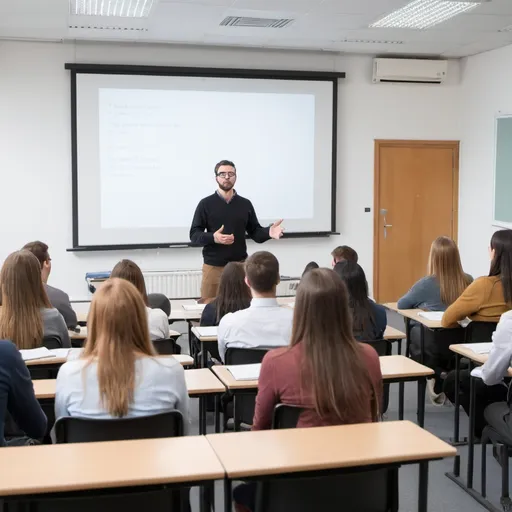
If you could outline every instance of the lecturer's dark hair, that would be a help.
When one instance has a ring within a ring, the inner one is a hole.
[[[216,164],[215,167],[214,171],[215,175],[217,175],[218,169],[222,166],[230,166],[234,168],[236,173],[236,168],[235,164],[231,161],[227,160],[222,160]]]
[[[508,229],[495,231],[491,239],[490,245],[491,249],[495,251],[494,257],[491,264],[489,276],[499,276],[502,284],[504,297],[505,301],[508,305],[512,305],[512,230]]]

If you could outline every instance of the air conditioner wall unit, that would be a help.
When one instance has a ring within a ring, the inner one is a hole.
[[[447,76],[448,61],[444,60],[410,59],[375,58],[373,62],[373,83],[379,83],[384,82],[401,83],[405,82],[438,84],[443,83]]]

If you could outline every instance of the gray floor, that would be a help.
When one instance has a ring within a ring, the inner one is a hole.
[[[432,512],[474,512],[486,510],[445,476],[446,472],[451,471],[453,466],[453,459],[430,463],[429,480],[429,503],[428,510]],[[427,398],[425,420],[425,428],[442,439],[448,440],[452,435],[454,410],[452,406],[445,406],[441,407],[433,406]],[[413,512],[417,510],[418,470],[416,466],[403,466],[400,470],[400,511]],[[500,468],[488,449],[487,466],[487,480],[488,496],[495,506],[500,508],[499,503],[501,475]],[[405,383],[405,418],[416,422],[416,383]],[[388,420],[398,419],[398,384],[393,384],[390,391],[390,403],[387,415]],[[193,435],[198,433],[198,406],[197,399],[193,399],[191,404],[192,430]],[[480,446],[477,446],[475,452],[475,472],[474,487],[480,490]],[[388,324],[399,329],[404,330],[403,319],[394,313],[388,313]],[[218,482],[216,486],[216,510],[223,510],[223,492],[222,483]],[[466,466],[465,458],[467,451],[466,446],[458,448],[461,458],[461,474],[465,476]],[[197,490],[192,490],[191,502],[193,512],[199,511]],[[467,435],[467,417],[461,410],[461,436]],[[188,354],[188,343],[187,336],[183,335],[179,340],[184,352]],[[188,330],[185,323],[175,323],[172,328],[184,333]],[[209,424],[208,431],[213,433],[213,417],[208,417]]]

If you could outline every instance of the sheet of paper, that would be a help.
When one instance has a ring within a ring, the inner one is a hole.
[[[228,370],[236,380],[241,381],[258,380],[260,372],[261,366],[261,362],[256,364],[236,365],[225,366]]]
[[[492,342],[488,342],[486,343],[475,343],[465,344],[463,345],[464,347],[469,349],[478,354],[486,354],[490,353],[492,345]]]
[[[207,327],[196,327],[195,329],[198,334],[200,337],[204,337],[217,336],[217,326],[211,326]]]
[[[428,320],[433,321],[441,321],[441,320],[443,316],[444,312],[440,311],[424,311],[426,312],[422,312],[418,313],[418,315]]]
[[[185,311],[203,311],[206,305],[207,304],[184,304],[182,306]]]
[[[40,348],[24,350],[20,350],[20,352],[24,361],[34,360],[39,359],[57,357],[49,351],[46,347],[40,347]]]
[[[67,358],[71,349],[67,348],[62,348],[58,349],[52,349],[48,351],[53,355],[58,358]]]

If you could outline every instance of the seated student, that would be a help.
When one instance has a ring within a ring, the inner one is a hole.
[[[252,430],[271,429],[274,407],[280,403],[298,406],[304,409],[299,418],[297,427],[302,428],[335,425],[364,423],[378,421],[382,394],[382,377],[379,358],[374,349],[367,344],[357,343],[354,337],[347,290],[339,276],[330,269],[316,269],[305,275],[297,291],[293,321],[293,329],[290,347],[276,349],[265,355],[261,368]],[[237,511],[254,510],[255,484],[242,484],[233,490]]]
[[[23,249],[28,250],[34,254],[40,263],[41,269],[41,275],[48,298],[52,306],[60,312],[64,319],[68,328],[73,330],[77,325],[77,316],[71,306],[68,294],[61,290],[47,284],[52,267],[51,259],[48,250],[48,245],[39,241],[35,241],[26,244]]]
[[[358,255],[356,251],[349,246],[343,245],[344,246],[339,246],[334,249],[331,254],[332,258],[332,268],[338,263],[342,261],[350,261],[358,263]]]
[[[255,252],[245,262],[246,284],[251,288],[252,298],[250,308],[233,313],[229,313],[223,317],[219,324],[218,331],[218,347],[220,356],[223,362],[227,348],[232,347],[270,349],[288,345],[290,340],[293,312],[292,308],[280,307],[276,298],[276,288],[280,281],[279,266],[278,261],[274,255],[265,251]]]
[[[306,266],[302,274],[302,276],[303,278],[305,274],[311,270],[320,268],[319,267],[319,266],[316,262],[312,261],[306,265]]]
[[[349,308],[352,314],[353,324],[353,335],[358,340],[369,341],[373,341],[382,339],[387,326],[387,317],[385,308],[369,299],[368,294],[368,285],[364,271],[357,263],[350,261],[343,261],[336,264],[333,270],[341,277],[347,288],[349,300]]]
[[[2,306],[0,310],[0,339],[9,339],[20,349],[31,349],[41,347],[43,343],[43,338],[52,336],[60,340],[62,348],[70,348],[71,344],[68,331],[62,315],[56,309],[52,308],[43,285],[39,261],[29,250],[22,250],[10,254],[4,262],[0,275]]]
[[[46,434],[47,419],[40,405],[35,396],[32,381],[27,367],[15,345],[9,341],[1,340],[0,345],[0,446],[17,446],[31,444],[35,444],[31,438],[41,438]],[[4,439],[4,429],[8,412],[20,430],[26,433],[28,437]]]
[[[140,268],[133,261],[125,259],[116,264],[111,273],[111,277],[124,279],[130,282],[137,288],[141,295],[146,309],[151,340],[162,339],[166,339],[170,337],[169,319],[165,312],[159,308],[153,309],[148,306],[148,300],[144,277]]]
[[[428,275],[419,280],[398,302],[398,309],[422,309],[428,311],[445,311],[462,293],[472,281],[472,277],[463,272],[459,251],[455,242],[448,237],[442,236],[434,240],[431,246],[428,263]]]
[[[468,316],[474,321],[499,321],[501,315],[512,308],[512,230],[504,230],[495,232],[492,238],[490,248],[491,266],[489,276],[476,279],[444,314],[442,324],[449,327]],[[485,425],[483,411],[487,404],[502,399],[499,387],[493,386],[485,389],[478,385],[477,390],[478,398],[476,404],[475,436],[480,437],[482,430]],[[469,413],[469,385],[470,381],[469,372],[462,370],[460,374],[460,390],[459,395],[460,403],[466,412]],[[453,371],[448,374],[444,383],[443,391],[452,403],[455,401],[455,381],[456,373]],[[489,384],[494,383],[491,370],[494,364],[492,360],[484,372]],[[500,328],[499,339],[503,338],[507,339],[507,335]],[[497,330],[493,336],[493,343],[498,335]],[[506,316],[503,327],[507,325]]]
[[[244,264],[239,262],[230,262],[225,266],[220,278],[219,288],[216,299],[206,305],[201,316],[200,326],[217,326],[222,318],[228,313],[233,313],[240,310],[247,309],[251,303],[251,292],[245,281],[245,275]]]
[[[88,339],[80,359],[66,362],[60,369],[57,377],[55,403],[55,418],[70,416],[103,419],[147,416],[178,409],[183,414],[185,430],[188,424],[189,402],[183,367],[173,357],[157,357],[149,337],[146,309],[140,293],[131,283],[123,279],[109,278],[93,296],[88,321]]]
[[[472,320],[484,322],[498,322],[502,314],[512,308],[512,230],[505,229],[495,232],[491,239],[489,252],[491,260],[489,276],[479,278],[467,287],[460,297],[451,304],[444,313],[441,323],[443,327],[456,327],[458,322],[468,317]]]

